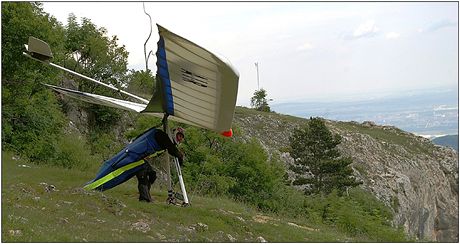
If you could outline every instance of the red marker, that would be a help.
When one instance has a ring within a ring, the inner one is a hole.
[[[232,129],[230,127],[230,130],[222,132],[221,131],[221,135],[225,136],[226,137],[232,137],[233,133]]]

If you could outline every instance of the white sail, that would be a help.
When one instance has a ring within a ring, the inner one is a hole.
[[[158,43],[157,58],[157,93],[154,94],[147,107],[142,113],[151,113],[164,112],[174,117],[182,119],[186,123],[209,129],[220,133],[230,130],[237,98],[239,73],[231,66],[231,64],[223,59],[190,41],[171,32],[157,24],[159,30],[160,38]]]

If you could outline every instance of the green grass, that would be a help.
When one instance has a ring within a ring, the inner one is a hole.
[[[303,118],[298,117],[289,115],[281,114],[274,112],[268,112],[258,111],[254,109],[248,108],[246,107],[236,106],[235,110],[235,114],[238,116],[245,117],[249,115],[257,115],[268,116],[270,115],[278,117],[282,122],[297,123],[305,123],[307,120]]]
[[[256,242],[259,236],[270,242],[320,242],[367,241],[363,239],[353,239],[331,227],[321,226],[312,226],[307,219],[286,218],[259,212],[250,206],[223,198],[210,198],[190,195],[192,206],[185,208],[169,205],[165,201],[167,195],[165,190],[153,189],[154,203],[137,202],[137,180],[133,179],[107,192],[88,192],[81,189],[82,185],[93,177],[95,172],[85,172],[74,169],[68,169],[32,164],[22,159],[13,161],[11,152],[3,152],[2,157],[2,241],[7,242],[176,242],[229,242],[229,234],[239,242]],[[45,191],[46,185],[55,185],[56,191]],[[197,223],[204,223],[207,227],[200,227]],[[141,229],[135,228],[143,225],[149,228]],[[292,226],[291,222],[301,227]],[[28,165],[22,168],[18,165]]]

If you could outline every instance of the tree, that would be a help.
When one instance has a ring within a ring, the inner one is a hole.
[[[352,170],[349,166],[352,162],[351,158],[342,157],[337,148],[341,141],[340,135],[334,135],[330,132],[321,118],[311,118],[306,126],[299,129],[295,129],[293,134],[290,138],[291,155],[295,160],[295,164],[290,168],[299,175],[292,184],[297,185],[307,185],[305,192],[307,195],[313,193],[330,193],[333,189],[337,189],[341,193],[349,187],[353,187],[362,183],[357,181],[352,175]]]
[[[257,110],[260,111],[269,112],[271,111],[269,106],[268,103],[267,97],[267,93],[265,89],[261,88],[260,90],[256,90],[254,93],[254,95],[251,99],[251,106]]]
[[[2,112],[2,149],[5,147],[24,154],[33,160],[41,160],[51,158],[56,152],[56,142],[63,126],[65,125],[64,117],[52,91],[39,84],[45,81],[51,84],[56,84],[59,77],[52,67],[48,67],[36,61],[27,58],[21,53],[25,50],[24,46],[28,41],[29,35],[45,40],[56,47],[54,54],[56,59],[63,58],[59,51],[63,49],[63,28],[56,19],[43,12],[41,4],[28,2],[2,2],[2,24]]]
[[[66,61],[65,66],[71,69],[86,75],[97,80],[119,87],[123,85],[126,78],[128,53],[124,46],[119,47],[117,43],[118,39],[117,36],[107,37],[107,31],[104,27],[99,28],[87,18],[81,18],[81,25],[77,21],[75,14],[69,14],[68,21],[66,28],[65,35]],[[81,90],[92,92],[100,86],[82,79],[79,85]]]
[[[69,14],[68,21],[65,31],[65,58],[64,66],[68,68],[100,81],[114,86],[120,88],[126,85],[127,64],[128,53],[124,46],[118,46],[118,40],[117,36],[108,37],[106,28],[98,27],[87,18],[82,18],[80,23],[77,22],[77,17],[73,14]],[[118,122],[121,117],[121,112],[116,109],[94,104],[84,104],[92,114],[91,126],[98,130],[100,129],[104,131],[110,130],[110,126]],[[113,94],[115,92],[92,82],[73,76],[70,77],[78,83],[78,90],[108,96],[121,96],[121,93]]]
[[[154,93],[156,80],[154,75],[152,74],[150,70],[145,71],[141,70],[140,71],[130,70],[130,71],[127,77],[128,83],[127,91],[138,95],[147,99],[150,99]]]

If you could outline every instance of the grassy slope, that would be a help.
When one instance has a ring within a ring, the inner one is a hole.
[[[80,186],[93,177],[95,172],[84,172],[31,164],[21,159],[17,160],[12,159],[13,153],[2,152],[2,242],[179,242],[230,242],[232,237],[238,242],[257,242],[259,236],[270,242],[322,242],[365,241],[358,238],[350,238],[334,229],[309,225],[308,220],[292,219],[259,213],[251,207],[222,198],[207,198],[190,195],[192,206],[187,208],[168,205],[163,201],[167,198],[165,190],[153,189],[153,195],[158,201],[152,204],[137,202],[136,180],[133,179],[107,192],[85,192]],[[46,192],[46,184],[55,186],[55,191]],[[19,167],[25,164],[29,167]],[[199,223],[206,225],[200,227]]]

